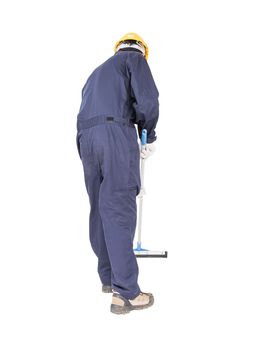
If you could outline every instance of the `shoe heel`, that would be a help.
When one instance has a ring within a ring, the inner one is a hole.
[[[111,309],[110,311],[115,314],[126,314],[130,312],[130,309],[124,305],[125,306],[114,305],[116,304],[111,304]]]

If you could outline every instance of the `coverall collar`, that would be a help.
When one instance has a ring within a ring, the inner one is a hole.
[[[122,48],[118,50],[115,54],[119,53],[117,52],[126,51],[133,51],[138,52],[143,55],[143,53],[139,50],[135,48],[129,47],[131,48],[128,47],[126,48]]]

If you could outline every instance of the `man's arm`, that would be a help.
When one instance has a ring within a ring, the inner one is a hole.
[[[141,137],[141,133],[142,129],[146,129],[148,134],[148,138],[147,142],[150,143],[154,142],[156,139],[156,135],[155,130],[159,115],[159,105],[158,98],[159,94],[152,75],[150,69],[146,60],[143,55],[139,54],[130,54],[127,60],[127,64],[131,78],[131,92],[134,99],[133,106],[136,112],[136,122],[138,125],[139,136]]]

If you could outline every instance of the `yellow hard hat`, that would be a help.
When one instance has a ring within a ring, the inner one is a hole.
[[[138,34],[132,32],[125,35],[119,40],[117,42],[115,45],[114,50],[116,53],[117,49],[117,48],[121,42],[129,40],[132,40],[140,42],[144,47],[145,49],[145,58],[148,59],[149,50],[148,46],[145,42]]]

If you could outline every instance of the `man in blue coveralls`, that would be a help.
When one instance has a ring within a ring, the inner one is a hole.
[[[102,292],[113,292],[111,311],[118,314],[126,313],[132,310],[142,309],[153,305],[155,299],[151,293],[142,293],[138,284],[138,266],[133,250],[133,242],[136,226],[136,198],[140,190],[140,178],[139,165],[140,157],[146,158],[155,151],[153,143],[156,139],[155,129],[158,119],[159,111],[158,92],[149,67],[147,61],[149,49],[147,45],[140,36],[135,33],[128,33],[115,44],[115,54],[92,72],[83,89],[81,105],[77,120],[77,143],[79,152],[83,165],[85,182],[91,206],[90,217],[90,241],[93,249],[98,258],[98,271],[102,285]],[[137,125],[138,133],[140,138],[142,129],[146,129],[148,136],[146,149],[140,153],[137,137],[137,133],[134,124]]]

